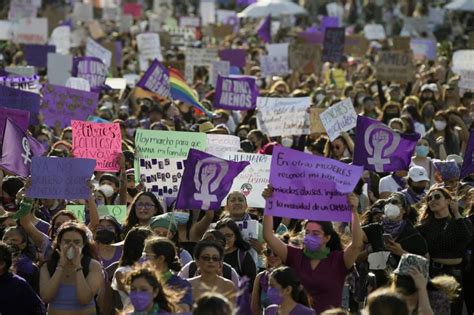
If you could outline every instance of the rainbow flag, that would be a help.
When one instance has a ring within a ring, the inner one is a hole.
[[[169,68],[170,89],[171,95],[173,99],[182,101],[186,103],[190,104],[207,115],[207,116],[212,117],[213,113],[205,108],[198,99],[178,70],[173,68]]]

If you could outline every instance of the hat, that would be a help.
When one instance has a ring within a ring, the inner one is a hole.
[[[211,130],[215,128],[214,123],[213,125],[210,121],[206,121],[199,125],[199,132],[204,133],[206,133]]]
[[[108,215],[104,215],[99,218],[99,222],[103,220],[109,221],[109,222],[113,224],[115,228],[117,233],[121,233],[122,229],[122,226],[117,220],[114,216]]]
[[[1,187],[2,190],[8,194],[11,198],[15,198],[18,192],[24,185],[23,181],[20,178],[12,176],[6,176],[8,177],[4,177]]]
[[[415,182],[426,181],[430,181],[427,172],[425,168],[420,166],[413,166],[409,168],[408,176],[411,180]]]
[[[433,164],[436,170],[439,171],[443,181],[447,181],[455,179],[459,179],[460,175],[460,169],[458,165],[455,160],[446,161],[434,160]]]
[[[151,229],[154,229],[160,227],[168,229],[170,232],[175,233],[177,232],[178,227],[173,215],[170,211],[167,213],[163,214],[153,217],[150,224]]]
[[[429,90],[435,93],[436,92],[438,92],[438,89],[436,84],[432,83],[430,84],[424,84],[421,88],[421,92],[426,91],[424,90]]]
[[[429,260],[424,257],[414,254],[407,253],[409,254],[403,254],[397,267],[394,271],[395,274],[400,275],[410,275],[409,272],[411,267],[416,267],[423,275],[427,280],[429,277]]]
[[[99,185],[100,183],[101,185],[102,181],[107,180],[115,184],[117,186],[115,187],[120,187],[120,182],[118,178],[113,174],[109,173],[105,173],[100,177],[99,181]]]
[[[458,165],[462,165],[463,163],[463,158],[460,156],[455,154],[451,154],[446,157],[446,159],[447,161],[452,160],[454,160]]]

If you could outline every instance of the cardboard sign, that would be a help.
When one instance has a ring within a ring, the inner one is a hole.
[[[217,49],[208,49],[194,48],[190,48],[186,50],[185,61],[185,77],[188,83],[192,84],[194,80],[194,71],[195,67],[203,66],[208,68],[210,72],[212,69],[212,63],[218,59],[218,54]]]
[[[24,18],[19,20],[14,24],[13,31],[13,42],[20,44],[46,44],[48,40],[48,20],[45,18]]]
[[[309,74],[311,73],[315,73],[320,63],[322,51],[320,45],[306,44],[300,44],[297,43],[289,45],[289,49],[288,60],[289,68],[293,70],[301,73],[305,73]]]
[[[121,143],[122,140],[120,127],[118,123],[109,124],[101,123],[94,123],[74,120],[71,122],[73,135],[73,154],[77,157],[96,159],[97,163],[95,170],[100,171],[110,171],[115,172],[120,170],[120,161],[122,144]]]
[[[320,108],[312,107],[311,106],[310,111],[311,132],[312,133],[326,133],[326,130],[323,125],[320,116],[320,114],[326,110],[326,108]]]
[[[392,38],[393,44],[393,50],[397,50],[408,51],[412,48],[410,48],[410,43],[411,39],[410,37],[402,36],[396,36]]]
[[[310,97],[290,98],[257,97],[257,127],[264,133],[271,137],[309,134],[310,130],[309,115],[307,109],[311,103]]]
[[[345,37],[344,50],[344,54],[353,56],[358,57],[364,57],[368,50],[369,46],[369,41],[362,35],[346,35]]]
[[[71,77],[71,72],[73,64],[73,57],[69,55],[64,55],[56,53],[48,53],[47,58],[47,68],[48,82],[51,84],[64,86],[66,83],[69,77]]]
[[[151,63],[154,59],[158,59],[160,61],[164,60],[162,55],[161,50],[160,38],[158,34],[154,33],[142,33],[137,36],[137,42],[138,50],[140,54],[139,60],[140,66],[141,71],[146,71],[149,67]]]
[[[184,158],[153,158],[151,159],[140,159],[139,166],[140,164],[139,171],[140,177],[145,187],[146,191],[152,192],[159,197],[164,198],[176,198],[178,193],[179,188],[184,170]]]
[[[326,110],[320,114],[320,118],[323,125],[329,137],[330,141],[334,141],[341,133],[349,130],[355,127],[357,122],[357,114],[355,111],[351,98],[346,98],[340,102],[331,106]]]
[[[111,64],[112,56],[112,52],[108,50],[89,37],[87,40],[86,51],[86,56],[90,56],[95,57],[101,59],[104,64],[109,68]]]
[[[322,56],[322,62],[328,62],[326,61],[337,63],[341,61],[343,57],[344,51],[345,32],[345,28],[327,28],[325,33],[323,49]]]
[[[411,52],[395,51],[380,51],[378,56],[378,60],[376,64],[376,76],[377,80],[386,81],[409,82],[414,79],[414,68],[412,56]]]
[[[371,40],[382,40],[386,38],[386,34],[383,25],[379,24],[368,24],[364,26],[364,35],[366,39]]]

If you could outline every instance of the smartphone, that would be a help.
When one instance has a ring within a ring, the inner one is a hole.
[[[74,258],[75,254],[74,248],[72,247],[71,247],[67,250],[66,255],[66,257],[70,260],[72,260]]]
[[[384,243],[388,243],[388,241],[393,241],[393,239],[391,235],[387,233],[384,233],[383,235]]]

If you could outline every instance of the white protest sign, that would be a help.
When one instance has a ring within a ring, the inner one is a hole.
[[[164,22],[167,19],[172,17],[173,15],[173,1],[171,0],[154,0],[153,3],[153,12],[159,15],[160,19]]]
[[[15,2],[12,1],[10,4],[10,8],[8,14],[8,19],[11,20],[18,20],[24,18],[35,18],[37,15],[38,8],[37,7],[26,4],[19,3]]]
[[[23,76],[18,77],[12,76],[7,76],[9,77],[4,76],[0,77],[0,86],[4,86],[8,87],[22,90],[28,92],[39,94],[39,76],[35,75],[27,77]]]
[[[128,14],[125,14],[121,16],[120,23],[120,33],[129,32],[133,24],[133,16],[132,16]]]
[[[90,83],[86,80],[83,78],[71,77],[67,79],[65,86],[70,88],[85,91],[90,92]]]
[[[240,150],[240,138],[236,136],[232,135],[214,134],[207,134],[207,146],[205,151],[210,154],[220,157],[224,158],[224,154],[228,152],[236,152]]]
[[[69,26],[57,26],[52,32],[49,42],[52,45],[56,46],[56,51],[57,53],[65,55],[69,54],[69,52],[71,45],[71,30]]]
[[[241,191],[246,197],[248,206],[261,208],[265,207],[265,200],[262,196],[263,191],[269,183],[271,160],[271,155],[256,154],[237,152],[228,152],[219,157],[221,157],[227,160],[238,162],[243,161],[247,161],[251,163],[234,179],[230,192],[235,191]],[[222,205],[225,205],[225,198]]]
[[[5,20],[0,20],[0,40],[11,40],[13,36],[13,24],[11,21]]]
[[[320,114],[320,118],[323,125],[330,139],[330,141],[334,141],[341,133],[349,130],[355,127],[357,122],[357,114],[354,109],[351,98],[346,98],[340,102],[331,106],[326,110]]]
[[[272,56],[262,55],[260,58],[260,62],[261,72],[263,76],[284,75],[290,73],[290,71],[287,58],[276,56]]]
[[[56,53],[48,53],[47,62],[47,75],[49,84],[65,86],[66,83],[69,77],[71,77],[71,72],[73,61],[73,57],[70,55],[64,55]]]
[[[111,88],[113,90],[118,90],[120,91],[119,98],[121,98],[123,93],[125,90],[127,86],[127,80],[124,78],[110,78],[110,77],[106,79],[105,84]]]
[[[102,10],[102,20],[107,21],[119,21],[121,16],[121,8],[118,6],[107,6],[109,7],[104,7]]]
[[[134,73],[130,74],[124,74],[123,76],[126,81],[127,86],[132,89],[136,86],[136,82],[137,84],[141,77],[141,76],[137,74]]]
[[[149,67],[150,63],[156,58],[160,61],[163,61],[163,57],[161,51],[161,47],[159,35],[156,33],[142,33],[137,36],[137,42],[138,50],[140,54],[139,60],[140,66],[140,71],[146,71]]]
[[[460,73],[461,78],[459,82],[458,83],[459,88],[471,90],[474,86],[474,70],[461,70]]]
[[[420,37],[426,33],[431,33],[428,27],[428,17],[403,17],[403,27],[400,36],[409,36]]]
[[[173,27],[168,25],[164,25],[163,27],[164,31],[168,32],[170,36],[171,44],[171,45],[178,46],[187,46],[191,44],[195,41],[196,37],[195,34],[195,30],[194,28],[186,27]],[[188,50],[186,56],[187,59],[188,54]]]
[[[88,37],[87,41],[86,50],[86,56],[90,56],[99,58],[108,68],[110,67],[112,58],[112,52],[108,50],[89,37]]]
[[[9,67],[5,67],[5,71],[18,76],[30,76],[30,77],[36,74],[36,71],[34,66],[11,66]]]
[[[240,23],[237,14],[237,12],[232,10],[217,10],[217,19],[218,23],[220,23],[224,25],[230,25],[234,27],[234,31],[238,33]]]
[[[452,62],[452,69],[454,73],[460,74],[460,71],[474,71],[474,50],[458,50],[453,53]]]
[[[235,222],[239,228],[242,236],[244,240],[249,241],[252,239],[258,239],[259,223],[257,220],[246,220],[244,221],[235,221]]]
[[[218,53],[217,49],[208,49],[194,48],[190,48],[186,50],[185,63],[185,77],[188,83],[193,83],[194,75],[194,67],[201,66],[208,67],[209,73],[211,73],[212,69],[212,63],[218,59]]]
[[[369,40],[382,40],[386,38],[386,34],[383,25],[379,24],[366,24],[364,28],[364,36]]]
[[[209,81],[212,86],[215,86],[216,84],[217,79],[218,75],[225,76],[229,76],[230,72],[230,62],[228,61],[213,61],[212,66],[212,71],[210,74]]]
[[[271,137],[298,135],[303,135],[310,134],[310,121],[309,114],[307,110],[311,103],[311,97],[289,98],[257,97],[257,126],[261,131]]]
[[[157,197],[166,198],[176,198],[178,193],[179,188],[184,170],[184,158],[149,158],[147,159],[140,159],[140,178],[143,180],[146,191],[154,193]]]
[[[182,27],[188,27],[195,28],[200,27],[200,21],[199,17],[189,16],[181,16],[179,19],[179,26]]]
[[[15,43],[26,44],[43,44],[47,43],[48,39],[48,18],[24,18],[19,20],[14,24],[13,31],[13,40]]]
[[[75,21],[79,21],[88,22],[93,21],[93,9],[92,4],[77,2],[75,2],[74,5],[73,14],[73,18]]]
[[[205,26],[209,24],[215,24],[216,20],[215,16],[216,14],[216,7],[215,0],[200,0],[199,13],[202,22],[202,26]]]
[[[429,22],[434,24],[435,25],[441,25],[444,23],[444,19],[446,11],[447,10],[443,8],[429,7]]]

